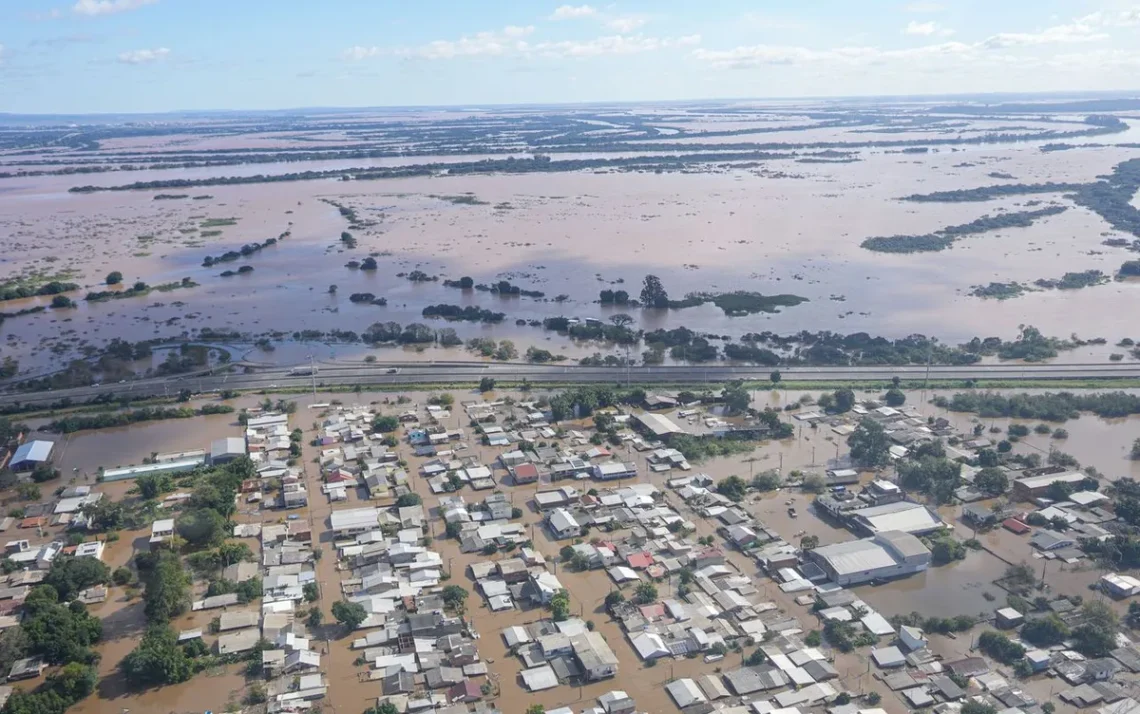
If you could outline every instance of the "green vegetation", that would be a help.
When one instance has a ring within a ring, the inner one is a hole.
[[[944,450],[940,442],[930,442],[916,447],[908,459],[899,462],[897,468],[900,485],[906,489],[923,493],[939,504],[949,503],[953,499],[953,494],[960,484],[960,476],[961,464],[946,458]]]
[[[995,631],[986,631],[978,637],[978,647],[987,655],[1003,664],[1012,665],[1024,658],[1025,649],[1012,641],[1004,635]]]
[[[32,297],[57,295],[61,293],[79,289],[80,285],[66,281],[66,278],[71,277],[71,272],[66,272],[50,275],[38,272],[18,276],[0,281],[0,301],[22,299]]]
[[[1029,290],[1024,285],[1014,282],[1004,283],[992,282],[984,286],[973,286],[969,294],[975,297],[1005,300],[1019,297]]]
[[[198,283],[187,277],[178,282],[174,282],[151,286],[141,281],[136,282],[129,289],[118,291],[89,291],[83,300],[89,302],[103,302],[114,300],[125,299],[147,295],[152,291],[167,292],[178,289],[197,287]]]
[[[1039,279],[1034,282],[1036,286],[1046,289],[1055,289],[1068,290],[1085,288],[1103,284],[1110,281],[1110,277],[1099,270],[1088,270],[1081,272],[1067,272],[1061,279]]]
[[[889,464],[889,451],[890,443],[882,426],[879,422],[869,418],[863,418],[849,437],[847,442],[851,449],[851,458],[857,465],[868,468],[880,467]]]
[[[1140,396],[1120,391],[1084,394],[1064,392],[1037,394],[1012,394],[1008,395],[991,392],[970,392],[956,393],[950,399],[935,397],[935,405],[957,412],[975,413],[983,418],[1005,417],[1060,422],[1079,417],[1081,412],[1091,412],[1103,418],[1118,418],[1140,413]]]
[[[358,603],[352,602],[345,600],[341,600],[334,603],[331,608],[333,617],[349,631],[357,629],[367,618],[368,614],[364,607]]]
[[[1118,277],[1124,278],[1133,277],[1140,277],[1140,260],[1131,260],[1123,263],[1118,272]]]
[[[172,419],[185,419],[203,415],[233,413],[233,406],[218,404],[208,404],[198,409],[183,407],[146,407],[135,410],[86,416],[82,415],[70,415],[50,422],[45,429],[58,433],[72,433],[80,431],[123,426],[142,422]]]
[[[862,247],[876,252],[903,253],[928,252],[944,250],[952,246],[958,237],[1017,227],[1030,227],[1038,219],[1063,213],[1068,208],[1061,206],[1053,206],[1034,211],[1015,212],[984,216],[967,224],[946,227],[930,234],[922,235],[901,235],[869,238],[863,241]]]
[[[501,323],[506,318],[505,314],[470,305],[466,306],[440,304],[426,306],[422,311],[423,317],[428,318],[436,317],[456,321],[481,322],[487,324]]]
[[[271,237],[260,243],[252,243],[243,245],[238,251],[229,251],[217,256],[208,256],[204,258],[202,263],[203,267],[210,267],[219,263],[236,261],[242,258],[250,256],[264,249],[277,244],[279,240],[285,238],[288,234],[287,232],[276,238]]]

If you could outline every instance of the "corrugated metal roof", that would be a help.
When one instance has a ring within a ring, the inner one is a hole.
[[[857,573],[896,566],[895,558],[882,546],[870,540],[856,540],[816,548],[812,552],[812,557],[823,559],[839,575]]]
[[[33,440],[25,443],[19,446],[15,452],[11,460],[11,465],[17,465],[23,462],[42,462],[47,461],[54,446],[54,442],[41,440]]]

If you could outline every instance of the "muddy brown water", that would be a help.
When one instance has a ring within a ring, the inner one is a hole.
[[[684,325],[719,334],[826,329],[898,336],[920,331],[955,343],[977,335],[1013,336],[1019,324],[1034,324],[1050,335],[1104,336],[1112,343],[1136,330],[1129,317],[1140,283],[1115,283],[1085,290],[1043,292],[1000,303],[966,296],[971,285],[1006,280],[1029,281],[1093,267],[1111,273],[1131,254],[1099,245],[1106,237],[1122,237],[1096,216],[1078,207],[1029,227],[969,237],[947,252],[907,255],[873,254],[858,245],[867,236],[923,233],[1005,210],[1022,210],[1030,200],[1055,201],[1058,195],[965,204],[921,204],[896,201],[900,195],[993,184],[988,172],[1005,171],[1024,181],[1090,181],[1132,154],[1116,146],[1042,154],[1036,145],[1002,145],[938,151],[919,157],[865,149],[858,163],[820,165],[773,161],[767,167],[787,174],[772,178],[747,169],[685,174],[563,174],[439,177],[367,182],[314,181],[177,190],[213,198],[202,201],[153,201],[154,191],[68,194],[75,183],[118,184],[131,174],[6,179],[0,182],[0,240],[6,249],[5,271],[76,269],[85,288],[94,288],[111,269],[154,284],[191,277],[200,287],[11,319],[2,326],[3,355],[18,357],[24,371],[58,363],[52,344],[73,351],[80,342],[177,336],[194,327],[209,326],[249,332],[340,329],[360,332],[376,321],[419,322],[425,304],[473,304],[507,313],[508,319],[496,327],[431,321],[433,327],[454,327],[462,337],[487,336],[578,357],[600,350],[513,322],[563,314],[604,319],[621,310],[594,304],[599,289],[625,289],[636,296],[645,273],[658,273],[673,296],[696,290],[749,290],[802,295],[812,301],[778,314],[728,318],[712,305],[680,311],[635,313],[643,329]],[[442,278],[469,275],[483,283],[502,279],[570,299],[563,304],[462,292],[434,283],[413,285],[395,275],[417,269]],[[245,260],[204,269],[201,259],[290,230],[290,238]],[[321,197],[351,205],[376,226],[354,232],[360,245],[349,252],[338,243],[346,222]],[[374,274],[346,269],[344,262],[378,252],[380,267]],[[371,292],[389,299],[386,308],[349,303],[353,292]],[[486,205],[455,205],[435,197],[469,193]],[[363,347],[309,348],[359,359]],[[246,264],[256,269],[248,275],[220,279],[219,272]],[[235,226],[201,227],[208,218],[237,218]],[[46,302],[41,299],[5,303],[6,311]]]
[[[524,691],[518,678],[522,662],[508,655],[500,633],[505,627],[547,617],[548,612],[532,609],[490,613],[467,575],[467,567],[485,556],[459,553],[455,542],[439,537],[433,543],[458,583],[471,590],[467,613],[479,634],[478,649],[490,667],[495,699],[504,711],[521,711],[531,704],[585,706],[610,689],[626,689],[645,712],[668,712],[676,709],[662,686],[671,678],[695,676],[737,666],[736,654],[715,665],[696,659],[642,666],[621,629],[606,616],[601,604],[613,585],[604,572],[557,573],[571,592],[572,612],[594,622],[619,657],[619,673],[616,679],[579,688],[563,686],[537,695]],[[133,711],[180,712],[222,710],[242,697],[246,683],[238,667],[205,673],[185,684],[143,692],[127,692],[115,672],[119,661],[135,646],[145,624],[140,600],[115,587],[108,601],[92,609],[104,621],[108,639],[99,646],[101,683],[98,694],[77,705],[76,711],[93,714]],[[927,615],[974,614],[1002,605],[1004,594],[991,582],[1005,570],[1005,561],[1033,561],[1024,540],[1000,530],[984,536],[988,552],[972,553],[964,561],[908,579],[857,590],[858,594],[886,616],[917,610]],[[61,453],[61,466],[82,468],[74,481],[84,483],[83,471],[111,465],[137,463],[155,451],[177,451],[206,447],[211,439],[239,432],[231,414],[189,420],[153,423],[71,435]],[[693,469],[718,479],[734,474],[745,476],[770,469],[822,471],[837,452],[847,453],[842,439],[826,430],[798,429],[795,437],[779,444],[763,444],[750,454],[708,460]],[[349,648],[352,638],[333,624],[314,632],[330,684],[327,705],[334,711],[359,711],[375,703],[380,683],[365,680],[367,667],[354,664],[356,653]],[[1135,436],[1135,420],[1102,420],[1088,416],[1065,425],[1071,435],[1063,448],[1114,476],[1140,475],[1119,450]],[[806,495],[783,491],[750,499],[743,506],[793,543],[801,532],[817,535],[824,544],[848,540],[854,536],[813,515]],[[312,525],[323,556],[316,565],[326,622],[332,622],[330,606],[339,596],[340,577],[327,526],[331,510],[363,505],[360,492],[331,507],[319,490],[319,476],[306,448],[303,464],[309,479],[310,507],[296,513]],[[874,677],[865,651],[835,658],[847,688],[857,691],[879,690],[888,711],[903,712],[901,702]],[[741,553],[729,550],[728,559],[740,572],[755,578],[764,595],[785,612],[795,615],[806,629],[819,629],[814,617],[777,588]],[[294,396],[299,407],[290,424],[305,429],[307,442],[320,413],[307,405],[337,399],[349,404],[396,400],[394,393],[328,394]],[[1096,568],[1048,565],[1047,581],[1058,593],[1088,594],[1087,585],[1102,574]],[[137,548],[145,547],[146,531],[126,534],[107,549],[106,561],[113,568],[127,562]],[[800,392],[757,393],[756,406],[778,406],[800,397]],[[551,559],[563,543],[549,540],[541,526],[533,528],[535,546]],[[177,619],[174,628],[204,627],[213,616],[198,612]],[[932,646],[956,654],[969,645],[961,639],[937,638]],[[439,502],[417,475],[412,482],[430,510]],[[101,486],[108,497],[122,498],[131,486],[127,481]],[[533,489],[503,487],[518,504],[528,500]],[[964,538],[970,534],[956,518],[956,508],[942,513]],[[641,478],[663,487],[670,474],[651,474],[643,467]],[[695,517],[699,535],[715,535],[715,524]],[[241,516],[242,520],[281,521],[281,513]],[[471,450],[489,464],[498,451],[475,446]],[[958,428],[969,429],[972,416],[949,414]],[[799,518],[789,518],[785,502],[791,498],[801,506]],[[408,455],[409,473],[417,473],[424,460]],[[427,393],[407,393],[413,406],[425,403]],[[524,524],[536,524],[539,516],[524,506]],[[474,392],[454,392],[457,402],[479,398]],[[1030,437],[1016,449],[1044,448]],[[920,406],[925,414],[946,415],[928,403]],[[254,404],[259,397],[248,396],[234,402],[238,406]],[[668,499],[686,515],[687,509],[670,495]],[[468,501],[479,501],[483,495],[465,492]],[[919,402],[921,393],[908,393],[911,403]],[[667,596],[672,585],[661,585],[662,597]],[[456,407],[456,425],[464,420]],[[1036,691],[1047,686],[1031,682]]]

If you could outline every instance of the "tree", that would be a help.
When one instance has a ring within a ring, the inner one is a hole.
[[[51,301],[51,307],[57,309],[72,308],[76,306],[75,302],[69,297],[62,295],[54,295]]]
[[[890,388],[885,395],[885,401],[888,406],[895,407],[901,406],[905,403],[906,399],[905,393],[897,388]]]
[[[979,636],[978,645],[981,650],[994,659],[1002,663],[1011,665],[1022,658],[1026,652],[1023,647],[1011,641],[1004,635],[995,631],[986,631]]]
[[[397,418],[393,416],[377,416],[373,421],[372,426],[375,432],[388,433],[398,430],[399,422]]]
[[[355,630],[367,619],[368,613],[361,604],[344,600],[334,602],[331,609],[333,617],[341,624],[350,630]]]
[[[974,485],[983,492],[994,496],[1003,494],[1008,490],[1009,484],[1009,479],[1005,472],[998,468],[988,467],[980,470],[975,476]]]
[[[839,413],[845,413],[849,411],[854,407],[856,400],[854,392],[849,388],[835,390],[833,397],[834,399],[835,411]]]
[[[889,451],[890,443],[883,426],[871,418],[863,418],[849,437],[847,442],[851,450],[851,457],[857,465],[870,468],[884,466],[889,463]]]
[[[422,503],[422,497],[416,493],[412,492],[401,495],[396,501],[395,505],[400,508],[421,505]]]
[[[252,552],[247,544],[242,542],[226,542],[219,546],[216,553],[219,566],[224,567],[244,561],[250,561],[254,560]]]
[[[184,514],[177,520],[176,527],[178,535],[191,545],[199,547],[210,547],[220,544],[226,537],[227,531],[225,518],[215,510],[208,508],[201,508]]]
[[[1069,627],[1055,614],[1051,613],[1045,617],[1030,620],[1022,628],[1020,632],[1021,638],[1040,647],[1048,647],[1060,643],[1070,635]]]
[[[745,496],[747,489],[747,484],[741,477],[733,475],[726,478],[717,483],[716,488],[716,492],[735,502],[740,502]]]
[[[750,484],[752,488],[762,492],[766,492],[774,490],[778,488],[782,485],[782,481],[777,473],[773,471],[759,474],[753,478]]]
[[[19,625],[26,633],[29,654],[41,656],[48,664],[62,664],[70,662],[91,663],[97,657],[91,649],[102,637],[102,622],[89,615],[82,603],[75,603],[75,609],[50,601],[55,595],[54,589],[48,586],[37,586],[32,593],[39,591],[34,599],[31,593],[25,603],[25,611],[31,614]]]
[[[496,381],[494,378],[488,377],[484,377],[480,379],[479,390],[482,393],[493,391],[495,389]]]
[[[611,608],[625,601],[625,595],[619,590],[615,590],[608,593],[605,598],[604,603],[607,608]]]
[[[560,589],[551,599],[550,606],[553,618],[555,622],[565,621],[569,617],[570,611],[570,602],[568,590]]]
[[[525,714],[545,714],[545,707],[541,704],[533,704],[527,708]]]
[[[123,279],[123,274],[119,271],[112,271],[106,276],[105,283],[108,285],[116,285],[122,283]]]
[[[820,474],[808,474],[801,480],[801,489],[806,492],[815,493],[819,493],[823,491],[826,485],[825,479]]]
[[[980,466],[984,468],[993,468],[999,466],[1000,460],[998,453],[991,449],[983,449],[978,452],[978,461]]]
[[[306,602],[314,602],[319,599],[319,587],[316,582],[309,581],[305,583],[303,587],[303,596]]]
[[[173,629],[165,625],[157,625],[148,629],[138,646],[121,661],[119,667],[129,685],[136,687],[147,687],[179,683],[188,680],[193,673],[192,663],[183,649],[177,645],[177,635]]]
[[[47,678],[45,682],[46,688],[56,693],[63,699],[70,702],[76,702],[88,696],[94,691],[98,678],[94,667],[76,662],[72,662],[64,666],[58,671]]]
[[[663,308],[668,307],[669,301],[668,295],[662,284],[661,280],[657,276],[649,274],[645,276],[642,289],[640,295],[640,302],[645,307],[650,307]]]
[[[1119,629],[1119,620],[1116,614],[1106,603],[1094,600],[1085,602],[1080,610],[1085,622],[1072,630],[1072,637],[1075,649],[1089,657],[1103,657],[1116,647],[1115,639]]]
[[[804,535],[800,541],[800,549],[804,551],[815,549],[819,544],[819,537],[815,535]]]
[[[108,566],[98,559],[90,557],[74,557],[60,556],[55,559],[43,582],[55,589],[61,602],[69,601],[78,596],[79,592],[95,585],[109,583],[110,573]]]
[[[615,326],[621,328],[627,327],[634,322],[634,318],[628,314],[624,313],[617,313],[609,317],[610,322]]]
[[[745,413],[749,409],[751,402],[751,395],[747,389],[745,389],[741,381],[733,381],[724,387],[722,394],[726,407],[731,413],[738,414]]]
[[[323,612],[317,607],[312,607],[309,611],[306,619],[306,623],[309,628],[314,629],[320,626],[323,621]]]
[[[656,601],[658,596],[657,586],[651,582],[642,582],[634,589],[635,601],[639,604],[648,604]]]
[[[135,482],[141,496],[145,499],[149,500],[158,498],[162,493],[174,490],[174,486],[173,481],[169,475],[163,474],[144,474],[137,477]]]
[[[775,370],[770,373],[770,381],[774,386],[780,383],[782,379],[782,376],[779,370]]]
[[[467,590],[458,585],[450,585],[445,586],[441,594],[446,607],[454,611],[462,611],[465,606],[465,602],[469,594]]]
[[[146,618],[151,622],[163,623],[188,610],[190,598],[190,576],[183,568],[177,555],[168,551],[158,553],[157,561],[146,577],[146,588],[144,594]]]

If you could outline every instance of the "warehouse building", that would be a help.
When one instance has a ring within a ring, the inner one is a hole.
[[[942,530],[945,526],[939,516],[923,505],[906,501],[900,501],[851,511],[849,515],[852,525],[859,531],[869,535],[890,531],[901,531],[912,535],[919,536]]]
[[[841,586],[848,586],[910,575],[927,570],[932,554],[916,536],[900,531],[883,531],[870,538],[818,547],[805,553],[805,559],[818,565],[828,575],[829,579]]]
[[[49,462],[54,443],[46,440],[33,440],[20,445],[14,453],[9,464],[9,469],[15,472],[34,470],[38,466]]]
[[[1075,486],[1088,476],[1078,471],[1061,472],[1030,476],[1014,480],[1013,485],[1013,494],[1016,499],[1028,501],[1045,494],[1053,483],[1063,483]]]
[[[244,439],[239,437],[227,437],[215,440],[211,443],[210,454],[210,460],[212,464],[218,465],[230,462],[247,455],[246,443]]]
[[[669,418],[659,414],[651,413],[633,415],[633,424],[638,430],[647,435],[660,439],[665,440],[673,435],[687,432]]]

